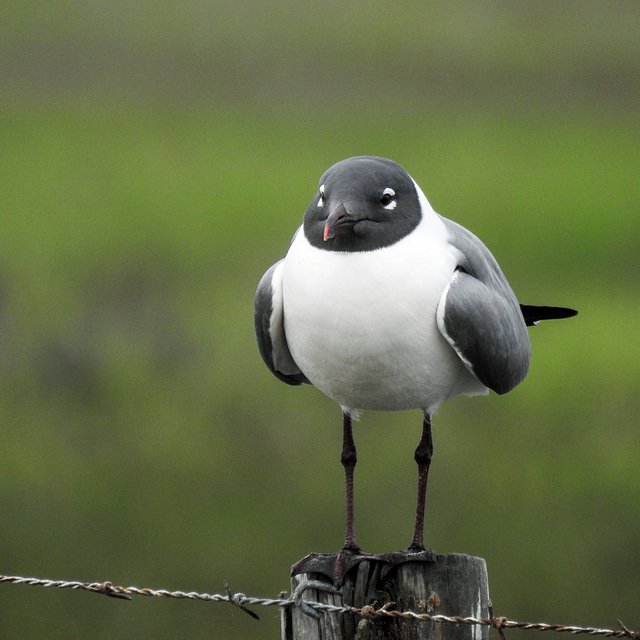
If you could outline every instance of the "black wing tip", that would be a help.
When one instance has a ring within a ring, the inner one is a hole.
[[[573,309],[562,307],[539,306],[531,305],[522,305],[521,303],[520,307],[527,326],[532,326],[543,320],[556,319],[564,319],[578,315],[578,311]]]
[[[567,308],[560,308],[563,314],[561,317],[564,318],[577,316],[578,315],[578,311],[573,309]]]

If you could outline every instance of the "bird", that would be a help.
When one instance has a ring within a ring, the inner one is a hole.
[[[254,300],[254,322],[259,353],[275,377],[290,385],[310,384],[341,406],[343,439],[341,459],[345,478],[346,528],[343,549],[334,553],[311,553],[293,566],[292,574],[318,571],[340,585],[348,571],[365,558],[375,558],[393,566],[406,561],[432,561],[435,553],[424,545],[424,518],[427,483],[433,451],[431,418],[441,404],[459,395],[506,394],[526,377],[532,352],[527,327],[546,319],[565,318],[578,314],[573,308],[521,305],[494,257],[482,241],[464,227],[434,211],[420,187],[403,167],[386,157],[358,156],[339,161],[325,171],[285,256],[268,269],[259,281]],[[414,534],[406,551],[369,555],[360,548],[354,530],[353,482],[357,456],[351,423],[364,411],[401,411],[415,409],[423,411],[422,434],[414,456],[419,471]]]

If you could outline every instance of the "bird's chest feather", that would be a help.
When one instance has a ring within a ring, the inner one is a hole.
[[[457,262],[455,253],[445,244],[414,234],[391,246],[375,251],[350,253],[325,251],[311,246],[300,232],[286,257],[283,276],[283,293],[285,332],[293,358],[313,384],[342,404],[364,409],[397,409],[423,406],[426,386],[438,394],[438,385],[446,384],[447,370],[459,366],[458,359],[437,328],[436,309],[443,291],[451,279]]]

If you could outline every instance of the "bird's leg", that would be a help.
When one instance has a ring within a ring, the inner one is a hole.
[[[353,490],[354,478],[354,471],[357,461],[357,456],[355,444],[352,433],[352,421],[351,416],[348,412],[343,412],[343,447],[341,457],[341,462],[344,468],[345,474],[345,495],[346,517],[346,527],[345,540],[343,549],[357,553],[361,551],[356,539],[354,529],[354,518],[353,514],[354,508]]]
[[[430,415],[425,412],[424,416],[422,436],[414,457],[418,465],[418,486],[415,524],[412,542],[406,550],[382,554],[378,557],[388,565],[381,570],[381,578],[385,578],[389,571],[401,564],[409,562],[435,562],[436,554],[433,550],[424,548],[424,521],[425,503],[428,474],[433,451]]]
[[[344,545],[341,550],[333,553],[311,553],[296,563],[292,568],[292,575],[303,573],[319,573],[328,577],[336,587],[342,585],[345,575],[354,567],[364,560],[369,559],[383,559],[378,556],[363,553],[358,544],[354,533],[353,510],[353,481],[354,471],[357,461],[356,447],[353,439],[351,415],[347,412],[343,412],[343,447],[341,457],[341,461],[345,471],[346,515],[346,529]]]
[[[415,525],[413,539],[407,551],[416,552],[425,551],[424,540],[424,519],[426,492],[429,471],[433,450],[433,446],[431,430],[431,420],[429,415],[425,412],[424,416],[422,436],[419,444],[416,449],[414,458],[418,466],[418,486]]]
[[[344,546],[340,551],[333,553],[311,553],[296,563],[292,568],[292,575],[303,573],[320,573],[329,578],[336,587],[341,586],[348,571],[364,560],[383,562],[385,566],[381,571],[380,575],[383,579],[392,568],[407,562],[434,562],[436,555],[434,551],[425,548],[423,540],[425,501],[428,473],[433,451],[430,416],[425,413],[421,440],[415,452],[415,459],[418,465],[418,493],[414,534],[412,542],[407,550],[373,555],[364,553],[357,543],[354,531],[353,510],[353,483],[354,471],[357,461],[356,447],[353,439],[351,414],[343,411],[343,445],[341,461],[345,471],[346,515],[346,530]]]

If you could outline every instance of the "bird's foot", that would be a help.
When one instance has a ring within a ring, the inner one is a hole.
[[[291,572],[292,576],[303,573],[319,573],[329,578],[336,587],[341,586],[347,573],[354,567],[364,560],[376,560],[379,556],[364,553],[360,548],[344,548],[339,551],[332,553],[311,553],[306,556],[293,565]]]
[[[393,551],[390,553],[383,553],[379,554],[378,558],[385,562],[385,566],[380,573],[380,578],[384,579],[387,574],[395,567],[406,562],[435,562],[436,556],[436,552],[432,549],[426,549],[423,547],[410,547],[401,551]]]
[[[358,549],[345,548],[333,553],[312,553],[306,556],[293,565],[291,572],[292,576],[303,573],[319,573],[329,578],[335,587],[339,587],[343,584],[346,574],[361,562],[367,560],[383,563],[380,575],[381,579],[385,578],[389,571],[398,565],[409,562],[434,562],[436,558],[436,553],[430,549],[411,547],[407,549],[395,552],[376,554],[367,554]]]
[[[412,562],[435,562],[437,553],[431,549],[427,549],[423,547],[418,547],[410,546],[409,549],[377,555],[377,559],[384,562],[385,564],[381,571],[381,579],[384,579],[391,569],[401,564]]]

